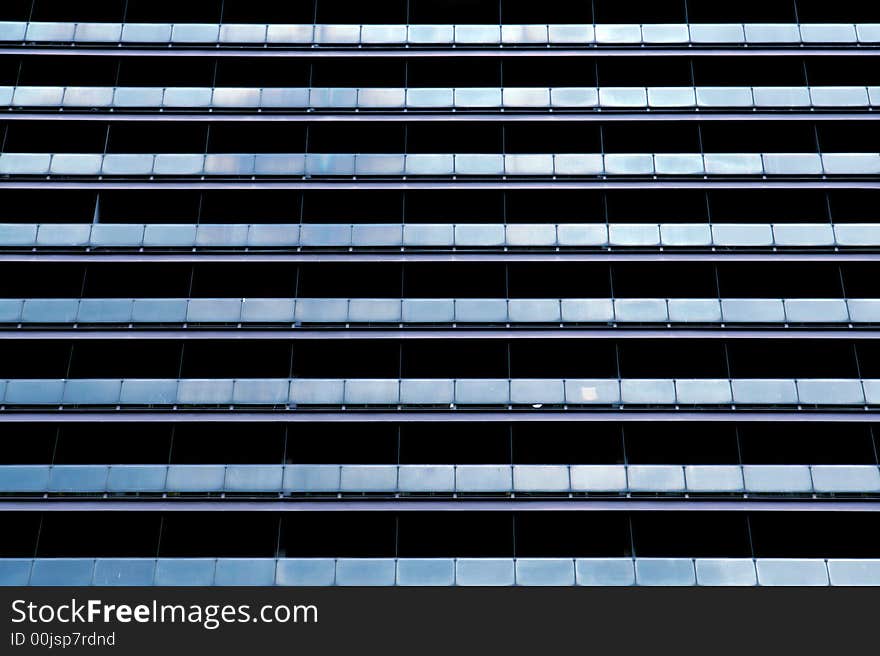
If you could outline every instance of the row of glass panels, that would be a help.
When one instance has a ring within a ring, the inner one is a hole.
[[[327,45],[386,45],[393,44],[430,45],[597,45],[644,44],[660,45],[681,44],[872,44],[880,42],[880,24],[824,23],[622,24],[505,24],[357,25],[353,24],[255,24],[40,22],[1,22],[0,27],[0,42],[101,43]]]
[[[324,224],[315,223],[293,224],[150,224],[0,223],[0,247],[167,248],[268,248],[325,247],[329,248],[392,247],[432,248],[473,247],[714,247],[734,248],[843,247],[880,247],[880,223],[663,223],[578,223],[506,224],[502,223]]]
[[[253,108],[282,109],[392,109],[595,108],[612,109],[645,108],[664,109],[697,108],[864,108],[880,105],[880,86],[750,86],[646,87],[545,87],[373,88],[300,88],[166,87],[0,86],[0,107],[131,108],[211,108],[230,109]]]
[[[880,585],[880,560],[867,559],[629,558],[282,558],[40,558],[32,559],[0,558],[0,585],[69,586],[77,585],[180,586],[232,585],[345,586],[510,586],[514,585],[589,586],[675,585],[686,586],[851,586]]]
[[[880,405],[880,379],[479,379],[458,379],[13,379],[0,381],[0,398],[5,406],[31,405],[168,406],[219,406],[250,405],[279,406],[429,406],[478,405],[485,406],[640,405],[766,405],[849,406]]]
[[[880,299],[722,299],[700,298],[542,299],[487,299],[291,298],[207,298],[131,299],[112,298],[104,299],[0,299],[0,324],[205,324],[209,323],[318,324],[388,323],[395,324],[459,324],[560,323],[583,324],[638,323],[817,324],[880,324]]]
[[[880,175],[880,153],[719,153],[513,154],[317,154],[185,154],[173,153],[153,154],[7,153],[0,154],[0,175],[119,176],[429,176],[540,176],[659,175],[682,176],[707,175]]]
[[[868,465],[532,465],[54,465],[0,465],[0,493],[36,494],[49,493],[279,493],[283,494],[302,493],[569,493],[769,493],[880,493],[880,467]]]

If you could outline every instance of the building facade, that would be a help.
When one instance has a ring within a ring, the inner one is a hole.
[[[880,130],[880,7],[848,0],[622,2],[553,0],[308,0],[291,4],[268,0],[5,0],[0,6],[0,429],[0,585],[880,585],[880,331]]]

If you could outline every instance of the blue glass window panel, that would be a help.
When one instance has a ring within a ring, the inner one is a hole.
[[[476,87],[468,88],[454,88],[454,105],[458,108],[499,108],[502,104],[502,90],[499,88],[480,88]]]
[[[12,174],[43,175],[48,174],[51,156],[47,154],[15,153],[3,153],[0,157],[0,174]]]
[[[431,405],[450,404],[454,402],[454,381],[447,379],[406,379],[401,381],[401,388],[400,395],[402,404],[421,405]]]
[[[142,246],[145,227],[143,224],[94,224],[91,229],[90,236],[90,245],[94,247],[131,247],[133,248]]]
[[[726,465],[689,465],[684,468],[688,492],[741,492],[744,488],[742,472],[740,466]]]
[[[293,558],[277,560],[275,584],[289,586],[329,586],[335,584],[335,559],[329,558]]]
[[[459,224],[455,226],[455,245],[467,247],[486,246],[503,246],[505,243],[505,229],[503,224]]]
[[[154,159],[154,173],[157,175],[199,175],[203,173],[205,156],[192,154],[157,154]]]
[[[131,321],[132,299],[81,299],[77,317],[78,323],[127,323]]]
[[[455,470],[453,465],[400,465],[398,472],[398,489],[403,492],[451,492],[455,490]]]
[[[267,25],[261,24],[220,24],[219,41],[223,43],[254,43],[261,44],[265,42],[266,38]]]
[[[570,488],[568,467],[561,465],[515,465],[513,469],[513,486],[515,491],[520,492],[568,492]]]
[[[50,106],[54,107],[61,106],[63,98],[64,87],[56,86],[20,86],[15,89],[13,100],[13,105],[26,107],[33,106]]]
[[[286,25],[281,24],[275,25],[270,24],[267,29],[267,43],[307,44],[313,42],[314,29],[314,25],[298,25],[294,24]]]
[[[352,226],[349,224],[303,224],[301,228],[301,244],[304,246],[331,246],[346,247],[351,245],[352,241]]]
[[[735,403],[771,405],[784,404],[796,404],[798,399],[794,380],[776,379],[742,379],[731,381]]]
[[[282,488],[283,467],[279,466],[267,465],[228,465],[226,469],[225,489],[229,492],[280,492]]]
[[[745,40],[743,26],[739,24],[710,24],[692,24],[689,26],[690,36],[691,43],[743,43]]]
[[[64,404],[101,405],[116,405],[120,400],[121,380],[107,379],[70,379],[65,382],[63,400]]]
[[[301,154],[257,154],[255,157],[255,174],[260,175],[296,176],[305,174],[305,156]]]
[[[632,559],[626,558],[580,558],[575,561],[576,580],[578,585],[589,586],[626,586],[633,585],[635,581],[634,569]]]
[[[36,239],[38,226],[35,224],[27,224],[23,223],[19,224],[13,223],[7,224],[0,224],[0,246],[6,247],[11,246],[32,246],[36,244]]]
[[[697,558],[695,562],[697,581],[700,586],[753,586],[757,585],[757,579],[754,560],[739,558]]]
[[[102,492],[107,489],[107,478],[110,468],[105,465],[55,465],[49,473],[49,492]]]
[[[822,155],[822,162],[825,173],[830,174],[855,174],[864,175],[880,173],[880,154],[868,153],[831,153]]]
[[[725,379],[680,379],[675,381],[677,403],[691,405],[727,405],[733,402],[730,381]]]
[[[784,302],[787,321],[794,323],[820,323],[847,322],[849,318],[846,302],[841,299],[786,299]]]
[[[773,231],[774,241],[777,246],[831,246],[835,243],[833,228],[831,224],[773,224]]]
[[[189,299],[187,311],[187,322],[194,323],[236,323],[240,320],[241,304],[241,299],[199,299]]]
[[[773,175],[817,175],[823,172],[821,157],[817,154],[785,153],[762,154],[765,173]]]
[[[86,586],[91,583],[94,566],[94,560],[89,558],[42,558],[34,560],[30,580],[30,586]]]
[[[538,154],[509,154],[504,157],[505,172],[509,175],[552,175],[554,171],[554,167],[553,156],[548,154],[544,155]]]
[[[503,89],[503,105],[506,107],[520,107],[543,108],[549,107],[550,103],[550,88],[542,88],[511,87]]]
[[[340,465],[288,465],[284,467],[283,486],[285,492],[337,492],[340,487]]]
[[[226,405],[233,403],[233,389],[234,381],[229,379],[184,379],[179,381],[177,395],[178,402],[182,405]]]
[[[696,87],[696,102],[699,107],[750,107],[754,105],[753,93],[751,87]],[[692,31],[697,26],[691,26]]]
[[[361,29],[361,34],[360,39],[362,44],[402,44],[407,42],[407,25],[380,25],[374,24],[372,25],[363,25]]]
[[[793,108],[808,107],[812,104],[808,87],[799,87],[783,86],[781,87],[754,87],[753,92],[754,102],[757,107],[770,107]]]
[[[631,87],[600,87],[598,91],[599,95],[599,103],[601,107],[614,108],[643,108],[647,107],[647,93],[645,88]]]
[[[103,157],[101,172],[105,175],[149,175],[153,170],[154,155],[148,154],[108,154]]]
[[[587,87],[560,87],[551,89],[551,107],[557,107],[578,108],[589,107],[591,108],[599,106],[599,97],[597,88]]]
[[[457,558],[456,563],[456,584],[462,586],[510,586],[515,584],[514,560],[510,559],[490,558]]]
[[[393,492],[397,490],[397,467],[393,465],[342,465],[341,470],[340,490],[352,492]]]
[[[348,299],[298,299],[296,303],[295,314],[296,321],[310,323],[345,323],[348,318]]]
[[[17,323],[21,321],[21,316],[23,305],[23,300],[9,299],[0,299],[0,322],[5,323]]]
[[[842,559],[828,559],[827,564],[831,585],[850,586],[880,586],[880,560]]]
[[[575,584],[574,559],[552,558],[518,558],[515,563],[516,571],[516,581],[518,585],[533,586],[570,586]]]
[[[123,25],[121,39],[123,42],[136,43],[166,43],[170,41],[172,28],[171,24],[159,23],[129,23]]]
[[[383,154],[372,153],[368,154],[358,154],[355,158],[355,174],[360,175],[395,176],[399,176],[404,174],[405,164],[405,156],[401,154]]]
[[[623,492],[627,491],[626,468],[622,465],[572,465],[569,472],[571,489],[578,492]]]
[[[454,301],[450,299],[404,299],[402,305],[402,320],[406,323],[452,323],[454,319]]]
[[[267,558],[218,558],[214,578],[214,584],[220,586],[266,586],[275,584],[275,576],[276,560]]]
[[[856,28],[858,39],[860,43],[876,43],[880,42],[880,24],[857,24]]]
[[[119,42],[121,38],[122,27],[122,23],[98,23],[82,22],[76,24],[75,37],[75,42],[106,43],[112,43]]]
[[[401,109],[405,107],[406,103],[406,90],[402,88],[360,88],[358,91],[357,102],[359,107],[364,108],[386,108]]]
[[[880,322],[880,300],[876,299],[851,299],[846,302],[849,310],[850,320],[854,323],[873,323]]]
[[[247,240],[247,246],[264,247],[294,247],[299,245],[300,226],[297,224],[252,224],[249,229]]]
[[[401,301],[398,299],[364,299],[358,298],[349,300],[349,313],[348,320],[353,323],[367,323],[372,322],[379,323],[388,322],[399,323],[401,320]]]
[[[505,323],[507,320],[507,304],[506,300],[500,299],[457,299],[455,302],[455,321],[463,323]]]
[[[811,379],[807,380],[797,380],[798,398],[801,404],[830,405],[861,405],[865,403],[865,399],[860,380]]]
[[[300,379],[291,381],[290,397],[292,403],[307,405],[342,405],[344,397],[344,381],[331,379]]]
[[[45,492],[48,488],[50,467],[43,465],[10,465],[0,467],[0,491],[5,493],[14,492],[26,493],[37,492]]]
[[[242,302],[241,321],[248,323],[293,323],[295,302],[291,299],[244,299]]]
[[[206,108],[212,106],[213,94],[213,89],[209,87],[168,87],[165,91],[163,99],[163,107]]]
[[[635,561],[636,578],[638,585],[653,586],[687,586],[696,584],[694,566],[692,559],[678,558],[642,558]]]
[[[544,44],[548,43],[548,25],[527,24],[523,25],[501,25],[501,39],[503,43],[514,44]]]
[[[205,158],[204,172],[208,175],[230,175],[237,176],[254,174],[255,160],[255,156],[246,154],[208,154]]]
[[[454,92],[452,88],[408,88],[406,94],[406,106],[412,108],[451,108],[454,104]]]
[[[174,24],[173,27],[171,40],[176,43],[214,43],[218,41],[219,33],[219,25],[213,24],[201,24],[189,23],[187,24]]]
[[[148,558],[98,558],[95,562],[93,578],[93,585],[100,586],[145,586],[152,585],[154,577],[155,560]]]
[[[759,175],[763,173],[763,166],[761,156],[757,154],[731,153],[704,153],[704,165],[707,174],[726,175]]]
[[[712,228],[713,240],[716,245],[725,246],[764,246],[768,247],[773,245],[773,232],[770,224],[713,224]]]
[[[124,404],[144,404],[169,405],[175,403],[177,399],[177,380],[128,379],[123,381],[120,402]]]
[[[238,379],[234,381],[233,394],[233,404],[261,404],[282,405],[287,403],[289,396],[289,379]]]
[[[676,323],[718,323],[722,320],[720,301],[716,299],[669,299],[667,303],[670,321]]]
[[[23,304],[22,317],[22,322],[27,323],[74,323],[77,315],[79,301],[75,299],[26,299]]]
[[[555,299],[511,299],[508,304],[509,319],[511,322],[534,323],[557,323],[561,321],[560,301]]]
[[[221,465],[169,465],[167,473],[166,486],[169,492],[216,492],[223,491],[225,479],[225,466]]]
[[[197,226],[196,239],[196,245],[203,247],[215,247],[219,246],[232,247],[240,247],[246,245],[249,228],[248,224],[205,224]]]
[[[32,22],[28,24],[26,36],[26,41],[39,42],[56,42],[60,43],[73,41],[75,28],[76,24],[71,22]]]
[[[390,558],[339,558],[336,564],[336,584],[342,586],[390,586],[395,584],[396,578],[396,564],[394,559]]]
[[[454,161],[455,173],[461,175],[500,175],[504,173],[504,159],[502,155],[490,154],[455,154]]]
[[[800,35],[797,24],[791,24],[753,23],[744,25],[745,36],[748,43],[796,43],[800,42]]]
[[[32,559],[14,558],[5,558],[0,560],[0,586],[26,586],[30,577],[32,563]]]
[[[508,246],[555,246],[557,242],[556,235],[556,226],[552,224],[510,224],[506,226],[506,242]]]
[[[312,88],[310,94],[310,103],[313,108],[355,108],[358,104],[358,92],[357,88]]]
[[[618,246],[656,246],[660,244],[659,224],[634,224],[612,224],[608,226],[609,238],[611,245]]]
[[[332,24],[319,24],[314,26],[314,41],[319,44],[357,44],[360,40],[360,25]]]
[[[310,90],[307,88],[280,88],[263,88],[261,96],[261,106],[265,108],[307,108],[310,104],[309,98]]]
[[[408,224],[403,226],[403,237],[405,246],[436,247],[454,245],[454,226],[450,224]]]
[[[206,586],[214,584],[215,559],[209,558],[160,558],[156,561],[155,580],[155,585],[162,586]]]
[[[781,493],[812,492],[812,480],[809,466],[775,465],[745,465],[743,469],[745,487],[748,492],[774,492]]]
[[[167,467],[163,465],[119,465],[110,467],[106,487],[109,492],[159,492],[164,491],[167,471]]]
[[[27,23],[23,22],[3,21],[0,24],[0,41],[9,42],[24,40],[27,27]]]
[[[507,465],[458,465],[455,472],[456,480],[455,484],[457,492],[508,492],[512,490],[512,468]]]
[[[661,175],[699,175],[703,174],[704,170],[702,155],[698,154],[656,154],[654,158],[656,174]]]
[[[687,43],[690,38],[687,24],[644,24],[642,27],[642,40],[645,43],[658,44],[668,44]]]
[[[782,299],[721,299],[723,321],[733,323],[783,323],[785,319],[784,307]]]
[[[810,95],[813,106],[820,107],[866,107],[870,104],[866,87],[859,86],[839,87],[829,87],[831,86],[817,87],[810,87]]]
[[[685,482],[682,466],[664,465],[629,465],[628,470],[628,482],[630,491],[643,492],[685,492]]]
[[[397,585],[404,586],[450,586],[455,584],[455,561],[451,558],[429,558],[423,559],[409,558],[397,560]]]
[[[61,404],[64,380],[50,379],[23,379],[21,380],[9,380],[6,387],[5,404],[10,405],[16,404],[29,405],[45,404],[56,405]]]
[[[85,224],[67,224],[60,223],[56,224],[43,224],[39,226],[36,242],[38,246],[56,246],[61,247],[84,246],[88,245],[91,225]]]
[[[364,405],[377,404],[382,405],[397,404],[399,400],[399,381],[395,379],[350,379],[345,381],[344,403],[354,405]]]
[[[412,154],[406,156],[405,168],[407,175],[451,175],[454,171],[454,159],[452,154]],[[0,166],[2,166],[2,159],[0,159]]]
[[[132,314],[132,321],[139,323],[184,323],[186,319],[187,305],[187,299],[134,299]]]
[[[841,246],[874,246],[880,244],[880,224],[836,224],[834,227],[837,243]],[[0,158],[0,164],[2,164],[2,158]]]
[[[194,224],[146,224],[143,243],[145,247],[190,247],[195,245],[197,226]]]
[[[755,560],[759,585],[766,586],[822,586],[829,585],[828,573],[825,561],[821,559],[760,559]]]
[[[814,492],[880,492],[880,469],[874,465],[815,465],[811,468]]]
[[[571,405],[589,405],[596,404],[611,405],[620,403],[620,382],[615,379],[565,379],[566,402]]]
[[[110,107],[113,103],[114,90],[110,87],[67,87],[64,94],[63,103],[65,107]]]
[[[452,44],[454,39],[454,27],[451,25],[410,25],[408,28],[408,42],[414,44]]]
[[[665,299],[615,299],[614,304],[616,321],[621,322],[644,322],[649,323],[664,322],[668,322],[668,313]]]
[[[500,26],[494,25],[455,25],[455,33],[454,38],[456,44],[500,44],[501,34]]]
[[[605,154],[604,159],[606,173],[610,175],[649,175],[654,173],[654,169],[653,156],[648,154]]]
[[[562,380],[542,379],[517,379],[510,382],[510,399],[513,404],[564,404],[565,400],[564,385]]]
[[[677,108],[692,107],[696,106],[696,97],[694,88],[690,87],[649,87],[647,90],[648,103],[650,107],[659,108]]]
[[[640,43],[642,39],[640,25],[636,24],[606,24],[602,25],[596,25],[595,29],[596,41],[600,44],[631,44]]]
[[[855,43],[857,39],[854,25],[838,23],[836,24],[822,24],[814,23],[812,24],[800,24],[800,31],[801,40],[805,43]]]
[[[595,33],[593,25],[580,24],[559,24],[548,26],[548,37],[551,44],[592,44],[595,40]]]
[[[604,224],[559,224],[557,227],[557,238],[560,246],[604,246],[608,244],[608,227]],[[559,156],[556,156],[557,171],[558,173]]]

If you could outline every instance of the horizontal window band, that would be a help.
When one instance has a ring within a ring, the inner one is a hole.
[[[880,559],[774,558],[515,558],[205,558],[0,558],[0,585],[29,586],[213,586],[249,585],[254,586],[622,586],[850,586],[880,585]]]
[[[13,495],[71,494],[122,495],[131,493],[159,495],[168,493],[197,494],[268,494],[281,495],[369,493],[381,495],[432,494],[448,497],[457,494],[541,494],[550,495],[589,494],[610,495],[654,493],[672,495],[699,494],[880,495],[880,468],[876,465],[523,465],[494,464],[478,465],[355,465],[343,464],[271,465],[96,465],[0,465],[0,494]]]
[[[458,407],[554,408],[651,407],[683,408],[716,407],[778,407],[817,408],[838,406],[861,410],[880,405],[880,380],[873,379],[785,378],[737,379],[716,378],[684,379],[541,378],[519,379],[493,378],[421,378],[417,379],[355,378],[145,379],[100,379],[10,379],[0,381],[0,391],[5,409],[36,406],[63,407],[153,407],[160,408],[213,407],[322,408],[433,408],[449,410]]]

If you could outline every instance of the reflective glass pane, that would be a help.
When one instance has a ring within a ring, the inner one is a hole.
[[[403,379],[401,383],[400,395],[402,404],[423,405],[446,405],[454,402],[454,381],[446,379]]]
[[[451,492],[455,490],[455,473],[453,465],[401,465],[398,469],[398,489],[403,492]]]
[[[397,585],[404,586],[450,586],[455,584],[455,560],[450,558],[414,559],[398,559],[397,566]]]
[[[276,571],[276,584],[292,586],[327,586],[335,584],[335,560],[331,558],[283,558],[278,560]]]
[[[515,491],[526,492],[566,492],[570,489],[568,467],[560,465],[518,465],[513,467],[513,485]]]
[[[628,477],[629,489],[633,491],[684,492],[685,484],[682,466],[664,465],[629,465],[628,470]]]
[[[233,400],[233,381],[229,379],[184,379],[179,382],[178,391],[178,402],[182,405],[221,405],[231,404]]]
[[[169,465],[167,475],[166,484],[168,491],[187,492],[209,492],[220,491],[224,490],[225,466],[221,465]]]
[[[695,561],[697,581],[699,585],[708,586],[753,586],[757,584],[757,578],[754,561],[750,559],[716,558],[699,558]]]
[[[626,468],[622,465],[571,465],[570,470],[570,483],[572,491],[595,492],[625,492],[627,488]]]
[[[812,485],[810,468],[806,466],[778,465],[747,465],[742,468],[746,490],[750,492],[812,492]]]
[[[397,467],[393,465],[343,465],[341,469],[341,478],[340,487],[341,491],[364,492],[393,492],[397,490]]]
[[[155,585],[164,586],[203,586],[212,585],[214,580],[215,558],[161,558],[156,561]]]
[[[634,567],[632,559],[626,558],[578,558],[575,562],[577,584],[588,586],[624,586],[633,585],[635,581]]]
[[[340,465],[287,465],[284,469],[283,485],[285,492],[334,492],[339,490],[340,484]]]
[[[368,405],[375,404],[384,405],[397,404],[399,400],[399,381],[395,379],[350,379],[345,381],[345,387],[344,400],[346,404],[359,405]]]
[[[513,559],[475,558],[457,558],[456,563],[456,584],[463,586],[503,586],[514,585],[515,581],[514,563]]]
[[[460,492],[494,492],[510,491],[512,487],[512,468],[507,465],[458,465],[455,472],[456,480],[456,490]]]
[[[221,558],[217,560],[214,580],[214,584],[220,586],[264,586],[273,585],[275,581],[275,560],[266,558]]]
[[[154,576],[155,562],[152,558],[98,558],[95,563],[93,578],[93,585],[100,586],[145,586],[152,585]]]
[[[565,379],[566,402],[571,405],[596,404],[612,405],[620,402],[620,382],[615,379]]]
[[[800,35],[797,24],[775,24],[765,23],[763,24],[753,23],[744,25],[746,41],[749,43],[796,43],[800,42]]]
[[[794,404],[798,402],[796,389],[794,380],[772,379],[742,379],[731,381],[735,403],[775,405],[773,404]]]
[[[396,561],[391,558],[384,559],[380,558],[341,558],[337,560],[336,575],[336,584],[342,586],[390,586],[396,583]]]
[[[756,564],[759,585],[770,586],[824,586],[829,584],[827,568],[824,560],[820,559],[757,559]]]
[[[574,561],[570,559],[556,558],[517,558],[516,563],[516,581],[518,585],[535,586],[569,586],[575,583]]]
[[[635,561],[636,577],[638,585],[675,586],[681,586],[694,585],[696,581],[693,560],[683,558],[640,558]]]
[[[742,472],[740,466],[708,465],[692,465],[684,467],[688,492],[741,492],[744,486]]]

